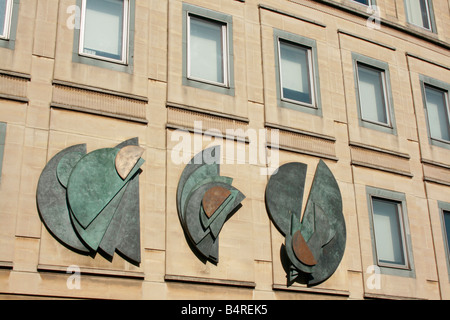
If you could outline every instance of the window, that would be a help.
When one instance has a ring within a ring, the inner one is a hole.
[[[129,0],[82,0],[82,13],[79,48],[79,54],[81,55],[124,64],[128,63],[128,40]]]
[[[395,201],[372,197],[373,223],[378,264],[386,266],[399,267],[408,268],[407,262],[405,246],[403,220],[401,210],[401,203]]]
[[[448,91],[443,90],[429,85],[425,85],[425,90],[426,112],[428,123],[430,138],[436,140],[444,142],[450,142],[450,123],[449,112]]]
[[[449,253],[448,251],[450,247],[450,211],[442,210],[443,220],[444,220],[445,232],[445,238],[447,250],[447,256]]]
[[[315,40],[274,28],[275,71],[277,90],[277,101],[279,107],[287,108],[319,116],[323,116],[322,115],[318,66],[317,46]]]
[[[9,39],[10,35],[11,18],[12,14],[13,0],[0,0],[0,39]]]
[[[235,92],[234,80],[233,27],[233,17],[230,15],[189,4],[183,3],[182,10],[183,14],[182,47],[182,81],[183,85],[203,90],[213,91],[212,92],[234,96]]]
[[[364,5],[369,6],[371,5],[371,1],[369,0],[353,0],[353,1]]]
[[[374,264],[380,267],[381,273],[402,276],[415,277],[411,240],[409,232],[409,225],[407,217],[406,198],[404,193],[375,188],[367,186],[366,188],[369,213]]]
[[[450,280],[450,203],[442,202],[443,201],[438,201],[438,205],[440,213],[441,222],[443,239],[444,242],[445,252],[447,259],[447,269]]]
[[[405,0],[406,8],[407,18],[410,23],[428,30],[432,30],[432,26],[430,5],[429,0]]]
[[[435,146],[450,149],[450,100],[449,96],[450,88],[450,84],[424,75],[419,75],[422,93],[424,108],[424,113],[427,127],[429,143]]]
[[[357,63],[357,73],[359,96],[360,113],[362,120],[380,125],[391,126],[388,109],[389,107],[386,91],[386,78],[385,71],[362,63]]]
[[[304,47],[281,39],[280,38],[278,47],[279,49],[279,67],[280,77],[281,99],[296,103],[302,103],[311,106],[315,106],[314,97],[313,78],[311,56],[311,48]]]
[[[226,86],[228,86],[228,61],[227,54],[228,50],[227,31],[227,24],[222,22],[216,21],[191,14],[188,17],[188,78],[196,80]]]
[[[393,99],[391,91],[391,86],[389,68],[389,64],[385,62],[353,52],[352,55],[353,62],[357,112],[358,114],[359,126],[391,134],[397,134],[395,119]]]

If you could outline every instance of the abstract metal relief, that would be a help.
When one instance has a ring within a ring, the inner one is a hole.
[[[285,243],[282,247],[281,252],[282,261],[288,275],[288,286],[295,281],[311,286],[319,284],[329,278],[336,270],[344,254],[346,239],[346,231],[345,222],[342,210],[342,199],[338,185],[333,175],[324,162],[320,160],[316,170],[314,178],[303,216],[301,214],[306,175],[307,165],[300,163],[288,163],[280,167],[276,173],[272,175],[266,188],[266,207],[270,217],[277,228],[285,237]]]
[[[177,208],[180,221],[189,242],[196,250],[201,255],[200,258],[208,260],[214,263],[218,263],[219,234],[226,220],[240,208],[241,202],[246,198],[241,192],[232,186],[232,178],[220,176],[220,147],[216,146],[207,149],[197,154],[188,164],[185,168],[180,178],[177,190]]]
[[[138,146],[138,139],[134,138],[126,141],[113,148],[99,149],[87,154],[85,144],[77,145],[64,149],[57,154],[48,162],[40,176],[37,189],[37,204],[41,219],[51,234],[64,245],[78,253],[94,254],[100,250],[111,260],[116,251],[131,262],[137,264],[141,262],[140,245],[139,186],[140,168],[145,161],[141,158],[144,150]]]

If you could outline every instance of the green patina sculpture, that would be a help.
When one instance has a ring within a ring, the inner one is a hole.
[[[289,163],[281,166],[269,180],[266,190],[266,207],[270,217],[279,231],[285,236],[285,243],[282,249],[282,260],[288,275],[288,285],[296,281],[310,285],[316,285],[328,279],[336,270],[344,254],[346,239],[346,231],[345,222],[342,210],[342,199],[338,185],[333,175],[324,162],[320,160],[316,171],[303,216],[301,214],[307,166],[301,163]]]
[[[220,176],[220,148],[217,146],[206,149],[195,156],[185,168],[180,178],[177,191],[177,207],[180,221],[188,240],[202,259],[217,263],[219,259],[218,252],[219,234],[226,221],[234,212],[238,210],[245,197],[240,191],[231,186],[232,182],[232,178]]]
[[[128,140],[114,148],[108,148],[97,150],[86,154],[86,145],[78,145],[64,149],[52,158],[45,167],[39,179],[37,190],[37,205],[42,220],[49,231],[54,237],[72,250],[82,253],[93,254],[100,250],[111,260],[116,251],[135,264],[140,264],[140,229],[139,206],[139,171],[144,161],[141,157],[144,150],[138,147],[138,142],[136,138]]]

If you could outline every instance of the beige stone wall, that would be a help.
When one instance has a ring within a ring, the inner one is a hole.
[[[449,3],[443,0],[433,1],[437,34],[407,24],[403,1],[377,0],[381,18],[380,29],[366,28],[366,8],[350,0],[248,0],[244,1],[228,0],[136,0],[133,63],[133,72],[124,72],[73,62],[74,31],[67,27],[68,9],[76,0],[20,0],[15,49],[0,48],[0,122],[8,123],[0,186],[0,298],[34,296],[47,297],[132,299],[344,299],[385,298],[416,299],[450,299],[449,270],[438,201],[450,202],[450,150],[429,143],[420,82],[421,74],[450,84],[450,30]],[[36,206],[36,187],[41,172],[48,160],[61,150],[75,144],[86,143],[88,151],[113,146],[135,136],[145,149],[140,185],[141,237],[142,261],[138,267],[115,255],[112,262],[98,254],[94,257],[79,255],[67,249],[51,236],[40,220]],[[280,262],[280,248],[285,240],[267,216],[264,197],[268,176],[260,173],[274,164],[271,132],[279,129],[280,147],[277,165],[293,161],[307,163],[306,195],[309,191],[318,161],[323,158],[335,176],[341,191],[347,231],[346,250],[340,266],[329,280],[311,289],[298,284],[286,287],[286,273]],[[246,195],[242,208],[226,223],[220,235],[219,264],[202,263],[191,250],[180,225],[176,207],[176,188],[185,164],[173,162],[174,148],[181,138],[193,142],[186,159],[208,146],[223,144],[221,175],[233,177],[233,185]],[[235,94],[228,95],[183,85],[182,64],[182,10],[183,2],[233,16],[234,76]],[[415,277],[381,274],[381,288],[369,288],[372,273],[367,271],[374,262],[366,186],[404,193],[410,231]],[[274,29],[316,40],[322,117],[277,106]],[[359,126],[352,56],[353,52],[388,63],[397,133],[391,134]],[[202,121],[203,131],[216,129],[223,135],[227,129],[242,130],[245,140],[226,143],[219,137],[214,138],[194,133],[195,121]],[[77,265],[81,271],[81,288],[73,291],[67,287],[67,267]],[[230,148],[246,155],[243,164],[228,156]],[[262,146],[256,162],[250,160],[252,142]],[[267,130],[267,135],[247,137],[245,133]]]

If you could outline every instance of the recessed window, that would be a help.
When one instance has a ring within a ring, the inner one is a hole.
[[[445,233],[445,238],[447,250],[447,255],[448,257],[450,252],[448,251],[450,247],[450,211],[444,210],[442,210],[442,212],[445,228],[444,227]]]
[[[373,224],[375,239],[376,251],[378,264],[384,266],[393,267],[408,268],[408,265],[406,252],[405,237],[401,202],[394,201],[380,198],[372,197],[372,210]]]
[[[428,30],[432,30],[431,20],[430,5],[429,0],[405,0],[406,8],[407,18],[410,23]]]
[[[387,96],[386,81],[386,74],[384,70],[380,69],[358,62],[357,65],[357,74],[360,112],[362,120],[376,124],[390,127],[391,123],[389,113],[389,105]]]
[[[234,67],[233,26],[233,16],[224,13],[185,3],[182,4],[182,22],[183,26],[182,33],[182,73],[182,81],[183,85],[198,89],[231,96],[235,96]]]
[[[0,0],[0,39],[9,39],[11,22],[12,10],[13,4],[13,0]]]
[[[275,73],[277,103],[279,107],[299,111],[313,115],[322,116],[318,55],[317,45],[316,40],[297,34],[278,29],[273,29]]]
[[[443,241],[444,241],[445,255],[447,259],[447,269],[449,278],[450,280],[450,203],[446,202],[438,201],[438,205],[440,213],[442,231]]]
[[[369,0],[351,0],[353,1],[364,5],[369,6],[371,5],[371,1]]]
[[[315,106],[314,96],[312,58],[312,49],[307,47],[279,39],[279,66],[280,78],[281,96],[282,100],[286,100],[292,102],[305,104],[311,106]]]
[[[129,0],[82,0],[82,14],[80,36],[79,54],[81,55],[119,63],[126,64],[128,59],[128,24]]]
[[[378,265],[382,274],[386,274],[405,277],[415,277],[414,257],[412,248],[410,230],[408,219],[406,200],[406,196],[404,193],[366,186],[368,210],[369,215],[370,233],[372,242],[373,264]]]
[[[445,142],[450,142],[450,129],[449,106],[448,91],[432,86],[425,84],[425,90],[426,112],[428,123],[430,138],[438,141]]]
[[[213,84],[228,86],[228,56],[227,23],[221,22],[191,14],[188,14],[188,78]]]

